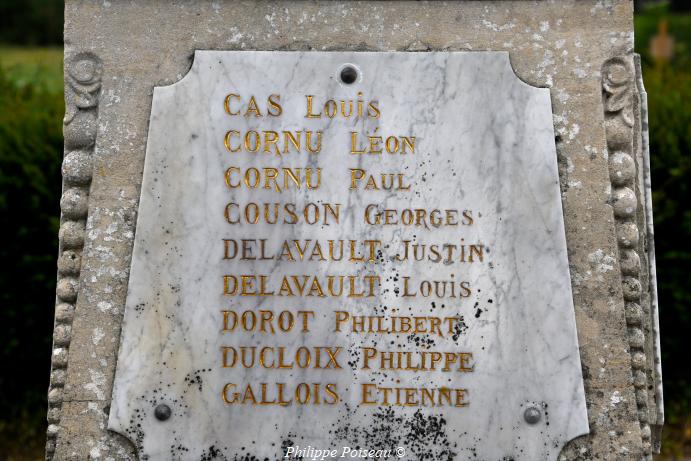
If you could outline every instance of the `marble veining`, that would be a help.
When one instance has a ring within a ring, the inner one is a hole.
[[[478,459],[555,460],[564,444],[588,430],[560,196],[549,90],[525,85],[512,71],[507,52],[368,53],[364,52],[248,52],[196,51],[191,70],[180,82],[154,90],[144,173],[126,308],[108,427],[131,438],[143,459],[281,459],[287,446],[338,448],[348,446],[372,449],[405,447],[404,459]],[[365,291],[367,276],[380,277],[374,297],[267,296],[224,295],[224,275],[266,274],[267,291],[278,292],[284,277],[308,275],[324,279],[335,273],[355,277]],[[374,262],[246,260],[224,259],[224,239],[255,241],[248,255],[259,257],[258,241],[265,238],[267,255],[280,254],[282,242],[381,241]],[[223,367],[221,347],[282,346],[286,349],[340,347],[339,368],[280,369]],[[378,315],[389,321],[395,316],[459,317],[452,334],[365,334],[334,330],[336,311],[357,315]],[[319,384],[322,400],[329,398],[323,387],[332,382],[338,389],[338,403],[271,405],[224,403],[221,395],[226,384],[248,385],[284,383],[290,396],[298,383]],[[320,152],[229,152],[223,142],[228,131],[321,131]],[[412,352],[413,361],[433,351],[473,354],[465,372],[363,369],[365,349]],[[314,311],[309,332],[223,332],[223,310]],[[249,168],[321,168],[319,188],[229,188],[224,175],[231,166],[243,171]],[[230,223],[224,213],[229,203],[281,204],[294,203],[299,211],[310,202],[322,211],[316,225],[268,224]],[[465,389],[464,406],[361,405],[363,384],[397,388]],[[457,224],[436,227],[423,218],[419,225],[368,224],[363,216],[369,204],[380,210],[458,210]],[[415,136],[415,152],[353,155],[350,151],[351,133]],[[316,111],[328,100],[377,101],[380,117],[305,118],[306,95],[313,95]],[[402,256],[413,245],[441,245],[481,245],[484,257],[413,261]],[[265,115],[267,97],[279,93],[282,112],[279,117],[229,116],[222,103],[230,92],[242,97],[237,107],[245,108],[251,94]],[[353,168],[376,174],[395,172],[411,190],[364,190],[364,182],[350,189]],[[457,288],[453,296],[422,296],[421,281],[445,281]],[[346,62],[359,69],[358,79],[349,86],[339,80],[339,71]],[[325,204],[340,204],[338,222],[329,219]],[[163,404],[172,409],[169,419],[157,419],[155,409]],[[416,294],[407,297],[402,283],[407,278]],[[526,410],[539,412],[538,420],[528,424]]]

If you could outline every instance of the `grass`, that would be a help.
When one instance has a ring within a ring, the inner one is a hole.
[[[0,45],[0,65],[7,76],[19,87],[31,84],[44,88],[52,93],[63,92],[63,52],[62,47],[33,47],[29,48],[23,47],[4,46]]]

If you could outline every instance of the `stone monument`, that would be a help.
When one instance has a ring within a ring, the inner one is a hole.
[[[48,416],[48,460],[212,460],[369,458],[419,460],[650,459],[659,446],[663,415],[645,97],[637,55],[633,54],[632,3],[624,1],[598,2],[162,2],[139,0],[128,2],[65,2],[65,148],[54,341]]]

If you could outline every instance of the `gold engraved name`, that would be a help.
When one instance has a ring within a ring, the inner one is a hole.
[[[411,189],[410,184],[406,184],[404,174],[400,173],[380,173],[379,176],[374,174],[370,174],[364,169],[357,168],[355,169],[350,169],[351,184],[350,189],[359,189],[364,185],[361,190],[391,190],[406,191]]]
[[[341,204],[321,203],[308,203],[300,206],[291,202],[281,203],[277,202],[260,204],[252,202],[242,204],[231,202],[226,205],[224,212],[225,220],[230,224],[283,224],[294,225],[298,224],[319,225],[339,224]]]
[[[278,192],[282,192],[285,190],[300,190],[303,188],[312,190],[320,188],[321,182],[321,168],[276,168],[270,167],[258,168],[252,167],[244,169],[232,166],[225,171],[225,180],[226,184],[229,189],[245,188],[250,189],[256,189],[261,188]]]
[[[362,92],[358,92],[356,100],[348,99],[343,99],[339,100],[329,99],[322,103],[316,101],[314,95],[306,95],[306,107],[305,118],[313,119],[324,118],[332,119],[338,117],[346,119],[353,118],[361,119],[364,117],[375,119],[379,118],[381,114],[378,101],[364,101]]]
[[[224,145],[227,151],[231,153],[236,153],[243,152],[255,154],[261,153],[268,154],[273,154],[280,157],[291,152],[299,153],[304,152],[312,154],[317,154],[321,151],[322,143],[322,132],[319,131],[315,132],[307,130],[289,131],[281,131],[281,133],[273,130],[265,130],[261,131],[251,130],[243,132],[233,129],[227,131],[224,137]]]
[[[443,372],[457,371],[458,372],[472,372],[474,369],[473,358],[473,354],[469,352],[449,352],[427,351],[381,351],[371,347],[361,347],[363,354],[363,360],[362,369],[370,369],[372,364],[376,365],[377,369],[382,370],[427,371],[434,371],[439,370]]]
[[[384,153],[391,154],[400,154],[402,155],[415,153],[415,146],[416,138],[413,136],[400,136],[394,135],[384,136],[377,134],[378,127],[372,135],[363,135],[357,132],[351,132],[350,145],[350,153],[356,155],[368,154],[373,155],[379,155]]]
[[[380,286],[380,275],[372,275],[357,276],[351,275],[328,275],[324,276],[306,275],[287,275],[282,277],[278,287],[271,284],[270,276],[259,274],[244,274],[240,275],[223,275],[224,296],[257,296],[261,297],[276,296],[292,297],[296,296],[305,297],[317,297],[321,298],[330,297],[365,298],[375,297]]]
[[[334,331],[338,332],[345,331],[364,334],[429,334],[436,335],[442,338],[453,336],[458,330],[459,323],[463,318],[459,316],[444,317],[426,316],[389,316],[363,315],[353,315],[347,311],[335,310],[335,326]]]
[[[429,388],[385,387],[370,383],[363,383],[361,386],[361,405],[404,406],[442,406],[465,407],[469,405],[467,398],[468,394],[468,389],[452,389],[444,387],[428,389]]]
[[[258,384],[245,384],[240,391],[236,383],[227,383],[222,390],[222,399],[227,404],[260,405],[269,405],[288,406],[293,404],[304,405],[308,404],[317,405],[323,404],[330,405],[336,404],[340,399],[337,392],[337,386],[334,382],[323,385],[319,383],[299,383],[291,393],[286,383],[267,383],[263,382]]]
[[[281,115],[283,110],[280,103],[280,94],[272,94],[268,96],[263,110],[260,108],[254,95],[251,96],[246,104],[244,102],[240,94],[230,93],[224,98],[224,109],[227,114],[233,116],[241,115],[245,117],[261,117],[266,116],[273,117],[277,117]]]
[[[470,210],[448,209],[434,209],[416,208],[394,209],[383,209],[377,204],[370,204],[365,208],[364,215],[364,221],[370,225],[392,225],[422,227],[426,229],[453,226],[469,226],[474,223],[473,212]]]
[[[290,262],[303,261],[313,262],[332,261],[345,261],[353,263],[365,262],[370,263],[375,263],[382,244],[380,240],[328,240],[324,241],[308,239],[301,240],[295,239],[282,241],[279,249],[269,247],[268,239],[223,239],[224,245],[224,251],[223,260],[273,260]]]
[[[296,315],[301,326],[298,331],[305,333],[310,331],[309,324],[311,319],[314,319],[315,315],[314,311],[306,311],[300,310],[293,314],[293,312],[288,310],[283,310],[276,315],[273,311],[265,309],[247,310],[239,313],[234,310],[225,310],[221,311],[223,316],[222,333],[228,333],[237,331],[266,333],[273,335],[277,333],[287,333],[294,329],[296,322]]]
[[[221,346],[223,368],[233,368],[237,365],[246,368],[260,367],[266,369],[291,369],[295,368],[302,369],[310,368],[315,369],[338,369],[342,368],[338,361],[338,357],[343,347],[320,346],[310,347],[302,346],[291,352],[286,350],[285,346],[267,346],[263,347],[249,346]]]

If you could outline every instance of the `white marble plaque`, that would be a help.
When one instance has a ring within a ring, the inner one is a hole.
[[[514,75],[506,52],[450,53],[252,52],[197,51],[189,74],[171,86],[155,88],[129,288],[108,428],[128,436],[148,460],[281,459],[285,453],[311,460],[321,450],[393,450],[390,459],[478,460],[555,460],[566,442],[588,431],[560,197],[549,90],[527,86]]]

